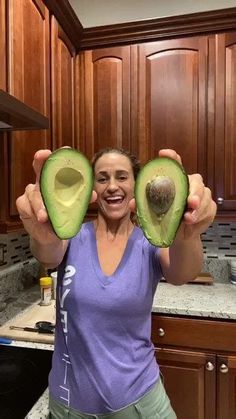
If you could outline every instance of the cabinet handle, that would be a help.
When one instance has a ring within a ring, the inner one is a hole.
[[[225,200],[221,197],[217,198],[217,203],[220,205],[222,205],[224,201]]]
[[[159,328],[158,331],[158,335],[159,337],[163,337],[165,334],[165,332],[163,328]]]
[[[207,362],[206,365],[206,370],[209,371],[213,371],[214,369],[214,364],[211,362]]]
[[[223,373],[227,373],[228,371],[228,366],[225,364],[221,364],[220,367],[220,372]]]

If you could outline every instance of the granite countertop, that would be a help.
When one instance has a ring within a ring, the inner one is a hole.
[[[214,283],[210,285],[189,284],[178,286],[165,283],[160,283],[157,288],[154,298],[153,305],[153,312],[165,314],[203,317],[207,317],[215,319],[229,319],[236,320],[236,285],[229,283]]]

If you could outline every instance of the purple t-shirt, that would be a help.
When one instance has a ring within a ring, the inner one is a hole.
[[[59,269],[58,280],[58,288],[57,315],[55,339],[55,348],[53,356],[52,368],[49,378],[49,388],[51,397],[66,405],[85,413],[97,414],[111,412],[125,407],[141,398],[157,381],[159,374],[159,369],[155,358],[154,347],[150,339],[151,333],[151,313],[153,297],[158,281],[162,275],[159,259],[159,250],[150,244],[145,238],[141,229],[136,226],[129,238],[124,254],[116,270],[111,276],[107,276],[102,272],[99,262],[96,243],[96,238],[93,223],[89,222],[84,224],[76,237],[71,240],[65,257]]]

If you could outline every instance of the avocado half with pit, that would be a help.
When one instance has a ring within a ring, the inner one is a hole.
[[[143,231],[146,238],[154,245],[160,247],[169,247],[173,242],[182,219],[184,211],[186,207],[187,199],[189,191],[189,184],[188,177],[183,167],[177,161],[167,157],[160,157],[147,163],[140,171],[136,180],[135,187],[135,195],[137,210],[137,215],[139,224]]]
[[[93,177],[92,168],[86,157],[80,152],[75,149],[68,147],[62,147],[53,152],[44,163],[41,173],[40,180],[40,188],[42,197],[50,220],[53,228],[57,236],[61,239],[69,239],[76,235],[80,229],[91,198],[93,187]]]

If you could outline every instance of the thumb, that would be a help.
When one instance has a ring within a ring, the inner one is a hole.
[[[131,212],[135,213],[136,211],[136,203],[134,198],[132,198],[129,203],[129,208],[131,211]]]

